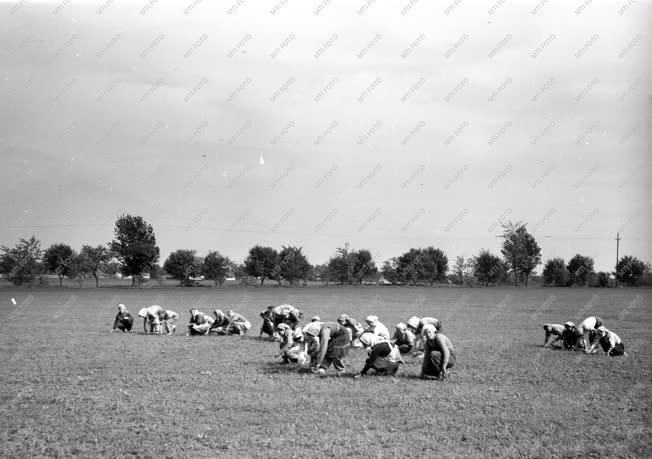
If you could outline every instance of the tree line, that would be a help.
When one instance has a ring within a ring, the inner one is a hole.
[[[594,272],[592,257],[576,254],[567,264],[561,257],[546,260],[540,278],[534,274],[541,261],[541,248],[522,222],[503,224],[501,257],[483,248],[477,255],[467,258],[458,256],[451,267],[444,251],[433,246],[414,248],[388,260],[378,269],[369,250],[352,248],[348,243],[336,249],[335,253],[325,264],[312,266],[303,252],[302,247],[282,246],[280,250],[258,245],[251,248],[242,264],[236,263],[216,250],[211,250],[203,257],[190,248],[172,251],[161,267],[159,263],[160,252],[152,226],[139,216],[123,215],[116,220],[113,241],[95,246],[85,245],[77,252],[67,244],[57,243],[43,250],[38,238],[21,239],[15,247],[0,247],[0,273],[16,285],[47,285],[45,274],[57,274],[60,287],[65,277],[82,281],[92,277],[98,287],[101,276],[131,276],[133,286],[147,277],[157,279],[166,276],[179,280],[181,285],[191,286],[199,279],[213,280],[216,286],[223,284],[230,276],[244,283],[264,284],[266,280],[293,285],[310,281],[348,285],[370,283],[401,285],[433,285],[437,283],[490,286],[507,283],[527,285],[533,275],[544,286],[611,286],[615,281],[630,287],[650,282],[650,265],[632,256],[619,258],[615,273]]]

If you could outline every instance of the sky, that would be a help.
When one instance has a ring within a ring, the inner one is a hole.
[[[543,260],[580,254],[594,257],[596,270],[614,270],[617,232],[621,235],[620,253],[651,261],[650,135],[652,100],[649,67],[652,1],[471,0],[429,1],[334,0],[26,1],[0,3],[0,174],[5,190],[0,196],[0,244],[10,246],[34,233],[45,247],[59,241],[78,248],[111,241],[117,215],[139,215],[153,225],[163,261],[173,249],[196,249],[200,256],[215,249],[240,263],[253,245],[301,246],[312,263],[323,263],[344,243],[371,250],[377,264],[412,247],[436,246],[446,251],[451,265],[457,255],[470,256],[485,248],[499,254],[502,221],[525,222],[541,247]]]

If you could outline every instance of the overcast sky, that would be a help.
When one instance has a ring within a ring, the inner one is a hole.
[[[447,252],[451,265],[457,255],[472,256],[483,247],[499,253],[500,221],[524,221],[538,240],[544,261],[551,257],[593,256],[597,270],[612,270],[615,262],[615,235],[621,232],[621,252],[651,261],[650,129],[652,103],[649,72],[651,3],[647,1],[507,0],[496,1],[251,0],[27,1],[0,3],[0,177],[2,181],[0,243],[10,245],[34,233],[43,243],[96,244],[111,240],[116,216],[125,213],[140,215],[153,225],[164,260],[172,249],[193,248],[201,255],[214,248],[240,262],[253,244],[302,246],[312,263],[324,263],[344,241],[372,251],[377,264],[410,248],[433,245]]]

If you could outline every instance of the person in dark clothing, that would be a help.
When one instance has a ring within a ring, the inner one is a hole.
[[[424,351],[421,378],[434,377],[444,379],[449,373],[448,369],[453,367],[456,362],[456,354],[450,340],[433,325],[429,324],[423,327]]]
[[[134,319],[130,312],[126,308],[125,304],[118,304],[118,312],[115,318],[113,326],[111,332],[112,332],[118,329],[124,332],[128,332],[132,329]]]
[[[335,322],[323,322],[320,328],[319,337],[319,350],[315,365],[319,368],[317,373],[321,376],[326,376],[326,371],[332,362],[336,372],[340,375],[344,373],[344,366],[342,359],[347,356],[351,346],[352,336],[350,329]]]

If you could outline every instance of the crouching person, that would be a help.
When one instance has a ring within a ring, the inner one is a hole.
[[[134,319],[131,314],[126,308],[125,304],[118,304],[118,312],[116,315],[111,332],[115,331],[116,329],[120,330],[124,332],[128,332],[132,329]]]
[[[146,333],[151,332],[149,333],[161,334],[161,317],[164,315],[165,311],[161,306],[157,305],[152,305],[152,306],[145,308],[140,309],[138,313],[139,317],[143,318],[143,324],[144,332]]]
[[[592,316],[587,318],[576,327],[576,333],[578,337],[577,341],[577,345],[583,347],[585,353],[590,353],[595,345],[597,345],[597,341],[591,343],[591,339],[596,339],[593,332],[599,327],[604,325],[604,321],[598,316]]]
[[[191,316],[188,325],[188,335],[206,335],[209,333],[211,326],[214,322],[213,318],[204,313],[199,311],[195,306],[189,310]]]
[[[543,347],[547,347],[549,339],[550,340],[552,336],[556,337],[549,343],[552,347],[557,341],[563,340],[563,335],[565,327],[560,324],[545,324],[543,327],[545,334],[544,342]]]
[[[260,313],[260,316],[263,320],[260,331],[259,336],[261,338],[263,334],[267,334],[270,338],[274,337],[275,332],[273,318],[274,320],[273,311],[273,306],[268,306],[268,308]]]
[[[162,322],[164,330],[165,330],[166,334],[170,334],[175,333],[176,329],[176,321],[179,316],[176,312],[169,310],[165,310],[159,317]]]
[[[578,336],[577,328],[574,323],[569,321],[564,324],[564,330],[562,334],[563,345],[565,349],[573,349],[576,347],[578,340]]]
[[[442,379],[449,375],[448,369],[453,367],[456,362],[456,354],[450,340],[433,325],[428,324],[423,327],[422,334],[424,342],[424,351],[421,378],[434,377]]]
[[[281,341],[278,355],[283,359],[283,363],[298,363],[302,365],[306,363],[306,356],[303,335],[300,329],[294,330],[287,324],[281,323],[278,327],[278,331]]]
[[[317,320],[311,322],[303,327],[302,331],[304,339],[304,345],[307,356],[310,358],[310,364],[311,368],[316,369],[316,363],[318,359],[320,346],[319,341],[319,336],[323,322]]]
[[[369,350],[369,356],[365,363],[364,367],[359,374],[359,376],[365,376],[370,369],[374,369],[377,375],[394,375],[398,370],[400,365],[404,363],[398,346],[391,342],[381,337],[376,336],[372,333],[366,332],[359,337],[359,340],[365,348]]]
[[[626,355],[624,345],[618,335],[602,326],[601,326],[596,329],[597,338],[599,343],[607,356],[619,356]]]
[[[213,313],[215,317],[214,321],[210,328],[210,331],[218,334],[223,335],[228,333],[228,327],[230,323],[230,319],[229,316],[219,309],[215,309]]]
[[[392,340],[398,347],[401,354],[409,354],[413,350],[415,346],[416,338],[413,332],[407,328],[405,324],[401,322],[396,325],[396,329],[394,334]]]
[[[318,368],[318,373],[321,377],[326,376],[326,371],[332,363],[338,375],[342,375],[345,370],[342,359],[347,356],[351,345],[352,337],[350,329],[335,322],[323,322],[320,328],[319,335],[319,353],[315,363]]]
[[[229,317],[230,323],[227,328],[227,333],[233,335],[245,335],[250,328],[251,328],[251,324],[245,317],[238,313],[231,310],[227,311],[227,316]]]

